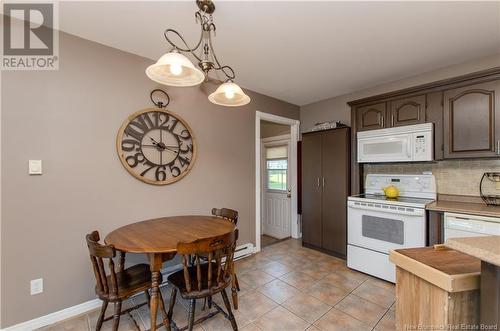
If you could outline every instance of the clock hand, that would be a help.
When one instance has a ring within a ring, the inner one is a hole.
[[[151,137],[149,137],[152,142],[154,145],[158,145],[159,144],[156,140]]]

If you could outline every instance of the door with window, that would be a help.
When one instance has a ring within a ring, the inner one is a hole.
[[[291,201],[289,163],[290,150],[289,143],[279,145],[264,146],[264,157],[263,164],[264,168],[263,189],[263,203],[262,228],[262,233],[269,236],[279,239],[290,237],[291,233]]]

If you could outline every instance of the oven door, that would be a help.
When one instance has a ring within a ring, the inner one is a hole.
[[[348,209],[348,244],[387,254],[393,249],[412,247],[424,247],[426,244],[426,233],[425,210],[419,208],[395,206],[392,205],[372,204],[368,207],[362,206],[358,203],[350,201]]]
[[[357,142],[358,156],[358,163],[383,162],[403,162],[412,161],[412,134],[396,134],[394,135],[387,135],[375,137],[358,138]]]

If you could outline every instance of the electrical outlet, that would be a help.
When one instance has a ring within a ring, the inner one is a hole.
[[[41,278],[37,279],[31,280],[30,286],[31,284],[31,291],[30,289],[31,295],[33,295],[38,294],[43,292],[43,278]]]

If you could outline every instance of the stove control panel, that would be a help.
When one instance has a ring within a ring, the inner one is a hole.
[[[400,196],[411,197],[435,199],[436,197],[436,184],[434,175],[422,174],[409,175],[393,174],[367,174],[365,182],[365,193],[370,194],[384,194],[383,188],[392,185],[396,186],[400,191]]]

